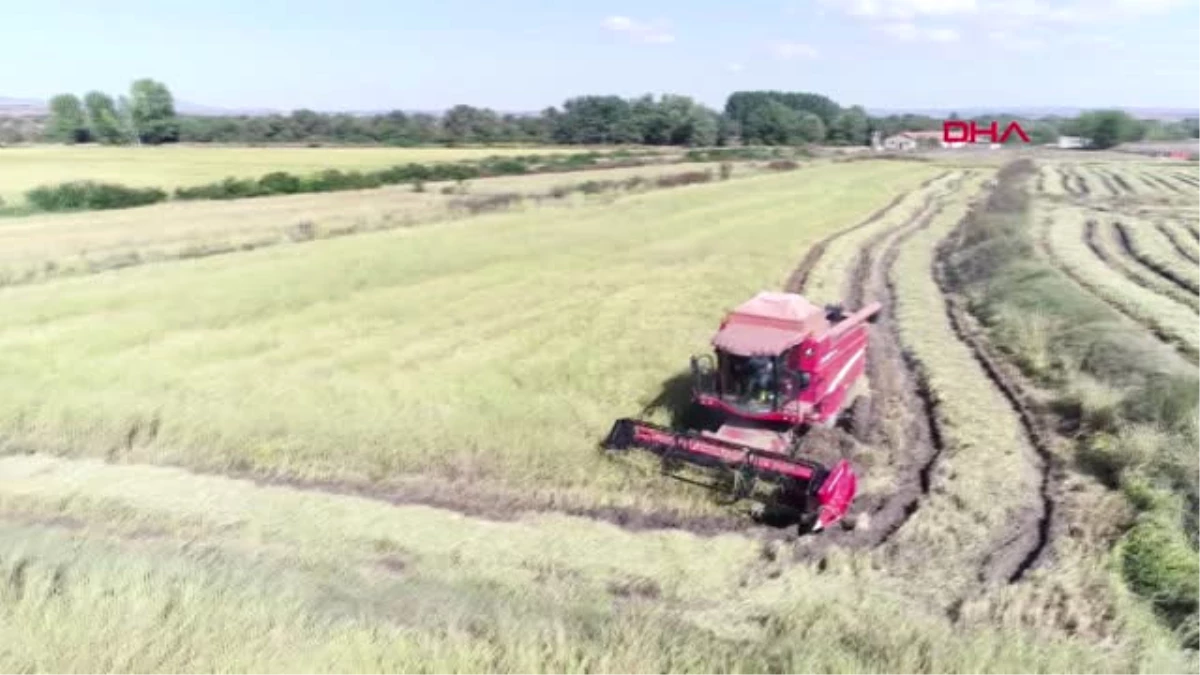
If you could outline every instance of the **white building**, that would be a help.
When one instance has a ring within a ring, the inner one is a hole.
[[[883,143],[884,150],[895,151],[911,151],[916,149],[918,144],[916,139],[910,134],[906,132],[887,137]]]

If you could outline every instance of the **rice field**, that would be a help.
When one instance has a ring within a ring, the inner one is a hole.
[[[0,389],[0,657],[5,671],[598,672],[1177,672],[1197,670],[1196,653],[1115,570],[1129,544],[1130,500],[1074,463],[1073,441],[1048,431],[1039,390],[1014,368],[946,283],[944,265],[971,220],[1004,211],[1014,189],[1039,190],[1027,234],[1065,277],[1183,349],[1192,308],[1163,293],[1155,263],[1184,275],[1189,223],[1172,217],[1188,195],[1125,168],[1044,164],[1022,185],[996,160],[986,164],[887,161],[815,162],[782,174],[739,165],[733,181],[538,200],[572,175],[472,180],[467,196],[399,189],[154,206],[117,212],[12,218],[1,224],[0,379],[22,385]],[[615,418],[640,415],[665,423],[686,396],[687,355],[701,353],[725,310],[760,290],[787,288],[818,301],[881,302],[862,390],[872,400],[868,437],[851,451],[862,482],[856,510],[844,525],[814,538],[763,523],[699,485],[663,476],[657,461],[607,456],[596,447]],[[1084,235],[1099,206],[1119,209],[1146,261],[1124,254],[1114,226],[1102,244],[1122,256],[1120,271],[1097,258]],[[525,197],[510,209],[467,216],[454,199],[512,193]],[[590,172],[580,180],[652,177],[667,166]],[[1170,182],[1174,174],[1146,165],[1136,171]]]
[[[538,502],[563,499],[587,505],[636,504],[662,491],[609,466],[593,448],[614,418],[636,412],[662,394],[664,383],[686,368],[686,355],[701,349],[722,311],[762,288],[778,287],[806,244],[867,213],[929,176],[903,164],[831,165],[814,180],[796,173],[632,196],[611,204],[496,214],[426,227],[340,238],[315,246],[283,247],[113,272],[97,284],[86,278],[6,289],[0,369],[27,384],[0,397],[0,419],[12,446],[30,445],[69,454],[316,479],[362,482],[407,475],[452,494],[467,480],[483,492],[511,488]]]
[[[95,272],[145,263],[211,255],[376,230],[401,229],[464,216],[472,202],[485,202],[489,196],[515,196],[516,206],[531,207],[541,204],[576,206],[586,201],[579,194],[557,199],[552,193],[590,182],[644,180],[648,183],[660,177],[690,171],[717,171],[712,163],[603,169],[572,173],[485,178],[458,184],[429,182],[420,193],[409,186],[319,194],[305,194],[219,201],[169,202],[140,208],[74,213],[46,214],[0,220],[0,285]],[[754,175],[756,168],[742,163],[734,166],[731,177]]]
[[[0,198],[11,203],[17,203],[28,189],[44,185],[79,180],[114,182],[134,187],[159,187],[169,189],[218,181],[226,177],[253,178],[275,171],[307,173],[328,169],[351,170],[377,169],[410,162],[425,163],[481,159],[485,157],[538,154],[566,154],[582,151],[578,148],[550,147],[496,147],[430,148],[268,147],[261,148],[184,145],[133,147],[44,145],[0,148]]]

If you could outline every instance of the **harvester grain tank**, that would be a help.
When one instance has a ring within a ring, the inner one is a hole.
[[[664,459],[711,467],[724,467],[752,483],[761,480],[778,485],[782,500],[802,513],[801,529],[822,530],[837,522],[846,514],[857,491],[857,476],[846,458],[824,463],[814,458],[812,446],[804,442],[811,427],[832,427],[842,420],[863,424],[868,400],[859,396],[851,407],[846,398],[865,370],[869,322],[881,311],[880,303],[871,303],[847,315],[840,305],[818,306],[795,293],[762,292],[730,311],[711,340],[715,352],[692,358],[692,402],[718,415],[722,422],[717,430],[695,429],[674,430],[634,418],[617,419],[602,447],[617,451],[640,448],[654,452]]]

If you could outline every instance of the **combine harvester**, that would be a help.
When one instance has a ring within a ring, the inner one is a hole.
[[[827,466],[813,459],[809,430],[813,426],[835,427],[839,420],[848,418],[859,428],[866,422],[868,398],[858,396],[851,407],[845,406],[847,394],[864,372],[868,337],[867,324],[882,308],[874,302],[847,316],[840,306],[818,307],[798,294],[763,292],[729,312],[712,340],[716,355],[692,357],[693,401],[724,421],[716,431],[691,429],[677,431],[631,418],[617,420],[602,447],[619,452],[636,447],[654,452],[663,458],[664,468],[674,461],[730,469],[737,478],[736,497],[748,496],[758,478],[778,486],[778,502],[799,511],[801,531],[820,531],[844,517],[857,491],[857,477],[848,460],[838,459]]]

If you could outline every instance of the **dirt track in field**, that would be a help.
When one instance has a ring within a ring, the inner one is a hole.
[[[801,558],[816,558],[833,547],[850,548],[871,548],[885,543],[920,508],[921,500],[929,492],[929,475],[942,449],[930,393],[914,363],[901,346],[894,314],[896,299],[889,273],[901,246],[908,237],[928,226],[941,208],[939,197],[931,193],[912,218],[871,237],[859,251],[847,282],[846,305],[854,309],[875,300],[884,306],[870,330],[867,354],[867,377],[870,383],[871,415],[868,427],[868,451],[852,458],[860,473],[860,479],[873,471],[882,471],[891,478],[879,494],[860,492],[852,511],[853,518],[867,525],[850,530],[840,528],[802,541],[796,550]],[[962,178],[943,189],[950,195],[962,185]],[[791,290],[802,292],[802,286]]]
[[[1062,495],[1066,469],[1053,448],[1057,437],[1054,420],[1045,413],[1026,387],[1024,378],[1011,363],[996,352],[975,319],[965,307],[965,301],[953,291],[947,279],[945,262],[962,230],[961,224],[938,249],[934,265],[934,277],[945,300],[947,318],[957,338],[969,347],[973,355],[995,387],[1003,394],[1020,420],[1031,452],[1030,462],[1041,474],[1037,508],[1030,510],[1013,522],[1009,534],[986,558],[980,570],[980,580],[985,583],[1000,580],[1016,582],[1043,562],[1053,540],[1065,532],[1066,526],[1056,505],[1063,502]]]
[[[892,309],[897,301],[892,277],[895,260],[907,239],[929,225],[941,208],[942,195],[931,194],[914,218],[871,237],[858,252],[845,297],[848,306],[854,308],[875,300],[885,306],[872,328],[866,365],[872,403],[868,442],[870,455],[850,458],[860,466],[860,475],[882,470],[890,477],[878,494],[860,493],[849,520],[866,521],[866,527],[838,529],[799,541],[796,549],[798,559],[819,559],[832,548],[872,548],[885,545],[921,507],[929,493],[931,473],[938,464],[944,447],[934,400],[917,362],[903,348]],[[1041,474],[1037,496],[1031,496],[1029,507],[1014,518],[1008,530],[997,534],[994,545],[980,564],[977,574],[980,585],[1020,581],[1029,571],[1040,566],[1052,554],[1052,543],[1066,528],[1055,506],[1060,503],[1065,470],[1052,449],[1056,438],[1052,420],[1042,412],[1014,368],[994,352],[957,296],[948,287],[941,268],[949,246],[942,244],[931,271],[945,299],[946,319],[958,338],[971,350],[987,377],[1009,402],[1023,427],[1028,453],[1027,462]],[[804,259],[802,282],[815,265],[818,254]],[[962,185],[962,181],[946,186],[946,194],[952,194]],[[791,290],[803,292],[803,282]]]
[[[809,249],[800,263],[786,281],[784,291],[798,293],[802,292],[812,271],[825,252],[830,242],[854,231],[868,227],[883,218],[902,201],[914,192],[918,192],[927,188],[933,183],[947,176],[951,172],[944,172],[922,182],[914,191],[899,194],[890,202],[864,220],[850,227],[834,233],[816,243]]]

